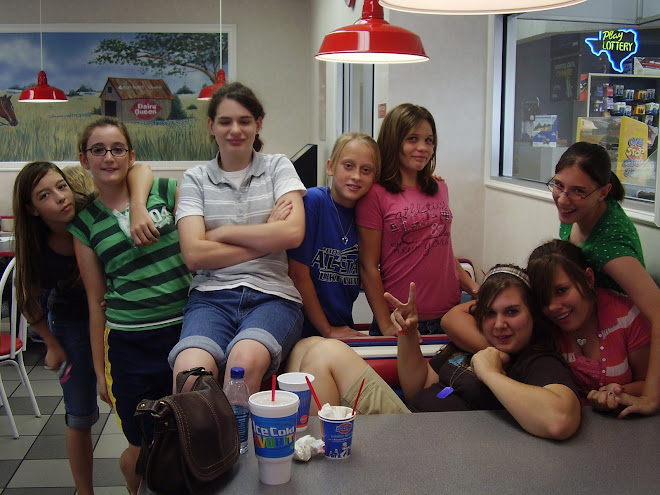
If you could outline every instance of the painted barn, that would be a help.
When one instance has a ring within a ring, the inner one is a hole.
[[[157,118],[167,119],[170,114],[174,97],[166,83],[162,79],[120,78],[109,77],[100,96],[101,102],[101,115],[115,117],[124,122],[145,121],[151,121]]]

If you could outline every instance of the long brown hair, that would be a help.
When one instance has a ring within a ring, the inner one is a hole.
[[[426,108],[409,103],[404,103],[395,107],[387,113],[382,123],[377,141],[380,149],[382,165],[380,184],[391,193],[399,193],[403,191],[399,156],[405,139],[412,132],[424,121],[428,121],[432,129],[434,150],[425,168],[417,173],[417,180],[421,191],[427,195],[434,195],[438,189],[438,185],[433,176],[436,160],[437,135],[435,122],[432,115]]]
[[[51,162],[35,161],[25,165],[18,174],[15,180],[12,197],[14,221],[14,237],[16,264],[16,282],[17,304],[19,309],[31,323],[39,322],[43,316],[40,301],[42,286],[42,279],[40,271],[42,259],[43,246],[47,243],[49,229],[40,216],[33,215],[29,210],[32,206],[32,192],[41,179],[51,170],[62,176],[73,192],[77,207],[80,203],[78,199],[87,196],[82,192],[72,188],[62,170]],[[76,272],[71,278],[79,277]]]

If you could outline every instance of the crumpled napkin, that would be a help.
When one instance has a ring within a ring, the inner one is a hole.
[[[308,461],[314,455],[324,452],[324,443],[322,439],[317,439],[310,435],[306,435],[296,440],[294,448],[294,452],[293,459],[304,461]]]

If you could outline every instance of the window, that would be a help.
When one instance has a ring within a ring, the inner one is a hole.
[[[496,175],[525,181],[532,188],[538,188],[553,176],[554,166],[567,147],[579,140],[593,142],[604,146],[610,153],[614,170],[626,188],[626,207],[654,214],[656,224],[660,225],[660,208],[655,200],[658,177],[656,170],[658,159],[658,104],[660,100],[660,0],[641,0],[637,2],[619,2],[615,0],[591,0],[576,6],[548,11],[507,16],[503,20],[502,120],[499,169]]]

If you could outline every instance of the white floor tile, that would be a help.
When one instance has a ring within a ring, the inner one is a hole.
[[[57,380],[30,380],[31,385],[35,396],[62,396],[62,391],[61,386]],[[28,397],[27,389],[21,384],[12,395],[15,397]]]
[[[123,434],[122,430],[117,419],[116,415],[114,413],[109,416],[107,421],[102,432],[103,435],[108,434]]]
[[[37,437],[23,434],[18,439],[14,439],[10,433],[8,428],[8,434],[4,434],[0,435],[0,460],[23,459]],[[6,427],[9,428],[8,422]],[[19,429],[19,435],[21,432]]]
[[[59,459],[55,460],[27,460],[23,461],[7,486],[7,488],[34,487],[58,487],[75,486],[70,469],[68,459]]]
[[[34,366],[30,372],[29,370],[28,376],[31,381],[36,380],[58,380],[57,373],[56,371],[46,369],[42,366]]]
[[[4,374],[5,369],[1,369],[0,373],[3,373],[2,378],[3,385],[6,393],[8,397],[11,397],[14,392],[18,387],[21,383],[20,380],[9,380],[5,379]]]
[[[19,434],[19,435],[36,436],[40,433],[50,416],[42,416],[40,419],[32,415],[13,415]],[[7,435],[11,437],[11,430],[7,416],[3,412],[2,416],[0,416],[0,435]]]
[[[116,458],[120,457],[124,450],[128,447],[128,443],[123,433],[118,434],[102,434],[94,450],[94,458]]]

